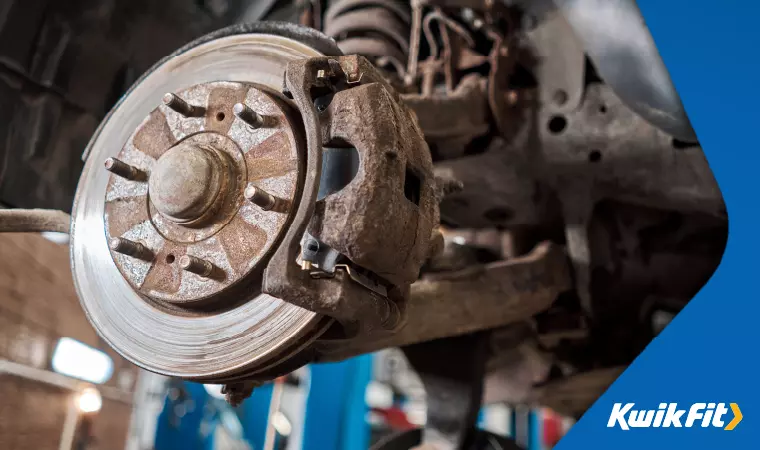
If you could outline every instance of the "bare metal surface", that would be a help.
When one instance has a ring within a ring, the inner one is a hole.
[[[145,119],[166,92],[178,92],[191,86],[223,79],[256,82],[277,92],[282,85],[282,75],[288,60],[319,54],[294,40],[270,35],[240,34],[223,37],[185,50],[180,56],[166,61],[139,83],[111,114],[91,143],[88,151],[90,155],[81,179],[74,210],[75,224],[72,231],[72,264],[76,286],[88,317],[103,338],[113,347],[136,364],[167,375],[196,379],[224,381],[271,366],[284,357],[299,350],[325,328],[318,315],[267,295],[242,296],[236,306],[219,311],[196,315],[179,314],[175,311],[159,308],[140,297],[121,275],[108,251],[104,199],[113,204],[116,198],[106,196],[109,178],[101,165],[105,158],[116,155],[120,145],[130,141],[130,134],[144,123]],[[170,117],[166,122],[177,127],[175,132],[164,136],[169,140],[181,139],[204,126],[204,119],[189,118],[181,122]],[[152,168],[156,158],[136,150],[128,144],[125,148],[132,156],[124,161],[146,169]],[[147,185],[143,186],[119,185],[119,198],[145,198]],[[152,226],[146,208],[135,208],[134,230]],[[250,149],[264,142],[268,136],[250,137],[244,146]],[[258,181],[269,190],[267,175],[273,172],[263,172]],[[263,220],[262,212],[252,204],[254,221]],[[228,130],[231,135],[240,132],[234,121]],[[136,264],[132,269],[137,273],[145,269]],[[216,118],[217,111],[208,111],[207,116]],[[232,121],[231,102],[227,115]],[[171,109],[161,114],[176,114]],[[151,240],[159,234],[148,234]],[[246,101],[260,101],[252,97]]]
[[[71,216],[65,212],[57,210],[35,209],[0,209],[0,232],[42,232],[46,231],[55,232],[68,233],[71,226]]]

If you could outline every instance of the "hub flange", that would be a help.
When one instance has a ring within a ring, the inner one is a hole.
[[[136,291],[156,301],[188,306],[194,304],[222,301],[227,289],[261,272],[261,264],[282,232],[288,218],[288,208],[264,209],[246,200],[243,193],[247,187],[265,191],[287,206],[297,194],[299,156],[302,145],[293,129],[287,106],[264,88],[245,83],[210,82],[172,93],[172,100],[204,114],[186,115],[187,111],[164,104],[153,110],[128,139],[115,159],[146,175],[141,179],[112,173],[106,192],[104,218],[108,239],[120,238],[139,243],[152,254],[152,258],[138,257],[111,247],[111,254],[122,275]],[[235,104],[243,104],[264,118],[264,126],[254,128],[233,113]],[[180,261],[202,261],[207,270],[198,270],[196,265]]]
[[[89,320],[103,339],[126,358],[149,371],[196,381],[226,383],[280,371],[331,324],[333,320],[261,292],[261,272],[292,219],[303,181],[302,124],[288,100],[280,92],[287,62],[321,55],[317,49],[339,51],[324,36],[289,25],[262,23],[229,28],[195,41],[159,63],[143,76],[111,111],[89,143],[72,215],[71,256],[75,285]],[[259,194],[247,199],[246,191]]]

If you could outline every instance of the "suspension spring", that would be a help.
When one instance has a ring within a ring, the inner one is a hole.
[[[395,0],[334,0],[325,12],[324,23],[324,32],[338,43],[339,48],[346,54],[357,54],[367,57],[379,66],[393,71],[403,78],[408,57],[411,21],[409,5]]]

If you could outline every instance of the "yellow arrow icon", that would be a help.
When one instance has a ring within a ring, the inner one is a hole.
[[[737,403],[730,403],[730,407],[734,415],[733,420],[723,429],[729,431],[734,429],[742,420],[743,416],[739,407]]]

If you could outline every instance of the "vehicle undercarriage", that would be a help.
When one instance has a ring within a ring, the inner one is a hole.
[[[422,439],[435,448],[468,448],[479,439],[473,425],[482,402],[543,405],[578,418],[703,286],[719,264],[727,237],[727,215],[719,189],[634,1],[567,0],[559,1],[425,0],[337,0],[275,7],[257,23],[232,25],[195,40],[153,65],[114,105],[89,141],[70,216],[54,210],[10,209],[0,211],[0,231],[70,231],[72,271],[83,308],[99,335],[123,356],[146,370],[194,381],[224,384],[230,403],[241,402],[257,384],[313,362],[335,361],[389,347],[401,347],[423,382],[428,396],[428,420]],[[54,202],[7,192],[15,206],[69,209],[69,185]],[[40,177],[43,188],[59,181]]]

